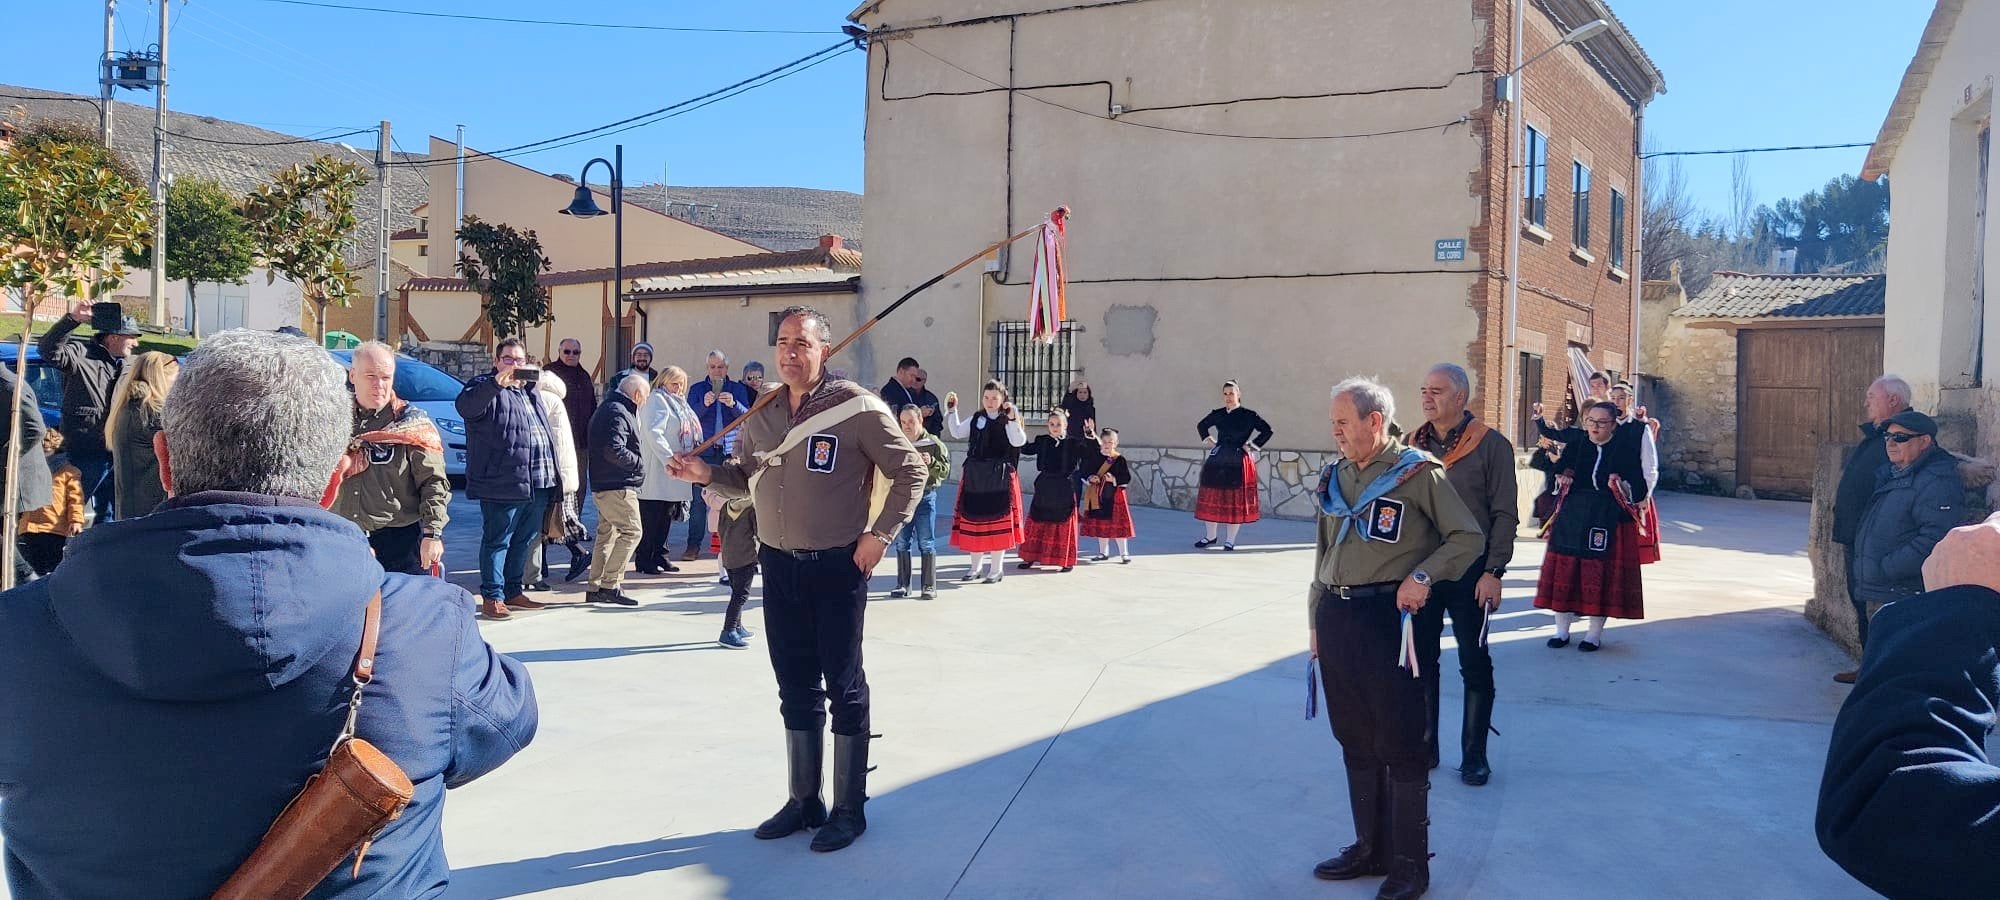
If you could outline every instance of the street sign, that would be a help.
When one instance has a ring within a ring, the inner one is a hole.
[[[1440,239],[1435,242],[1434,260],[1439,262],[1460,261],[1465,260],[1466,240],[1462,238],[1456,239]]]

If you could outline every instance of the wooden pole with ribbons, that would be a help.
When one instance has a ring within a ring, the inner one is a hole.
[[[881,321],[917,295],[935,286],[952,275],[1006,246],[1043,230],[1045,223],[1032,226],[984,248],[944,271],[911,289],[875,315],[833,347],[829,359],[858,339]],[[771,389],[758,397],[751,407],[716,434],[710,436],[684,455],[698,457],[740,427],[753,415],[773,400],[781,392]],[[1067,215],[1067,207],[1062,212]]]

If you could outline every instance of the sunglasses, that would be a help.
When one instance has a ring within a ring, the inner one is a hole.
[[[580,355],[580,350],[568,349],[561,350],[561,355],[566,356],[575,356]]]
[[[1919,434],[1907,432],[1890,432],[1885,434],[1885,440],[1899,444],[1904,444],[1923,436]]]

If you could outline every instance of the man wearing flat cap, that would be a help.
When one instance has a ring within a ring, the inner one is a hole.
[[[1914,410],[1904,410],[1887,419],[1882,428],[1889,464],[1881,469],[1873,501],[1859,527],[1855,555],[1856,598],[1866,603],[1869,616],[1883,605],[1923,593],[1923,564],[1945,533],[1965,522],[1965,493],[1954,456],[1936,443],[1937,424],[1930,416]]]

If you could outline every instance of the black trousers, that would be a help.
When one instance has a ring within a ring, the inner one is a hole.
[[[1424,781],[1428,776],[1428,760],[1423,738],[1425,722],[1424,683],[1396,664],[1401,638],[1401,618],[1392,590],[1366,599],[1343,599],[1329,594],[1319,601],[1314,622],[1329,722],[1349,768],[1366,769],[1387,767],[1394,782]],[[1422,676],[1434,679],[1435,672],[1427,669]]]
[[[684,505],[677,501],[639,500],[641,535],[633,562],[636,569],[665,568],[669,561],[665,550],[672,522],[676,517],[677,508]]]
[[[757,564],[754,562],[747,565],[725,570],[732,593],[725,611],[725,627],[731,627],[740,624],[741,614],[749,599],[751,586],[757,571]]]
[[[46,575],[55,569],[63,558],[68,538],[64,535],[49,533],[24,533],[19,537],[18,548],[36,575]]]
[[[1466,575],[1455,581],[1435,583],[1429,600],[1416,618],[1414,624],[1417,649],[1425,676],[1437,674],[1441,656],[1441,640],[1445,615],[1449,613],[1456,642],[1460,674],[1466,689],[1492,693],[1494,689],[1493,666],[1489,648],[1480,645],[1479,636],[1486,619],[1485,608],[1474,598],[1475,587],[1487,568],[1483,557]]]
[[[414,522],[404,526],[378,529],[368,534],[369,542],[375,553],[377,561],[387,572],[420,575],[430,574],[421,566],[420,549],[422,538],[422,524]]]
[[[824,726],[830,703],[834,735],[866,735],[870,727],[869,689],[862,664],[862,639],[868,580],[853,562],[854,545],[824,551],[816,559],[804,560],[766,545],[759,550],[764,579],[763,603],[766,643],[779,690],[781,716],[787,730],[816,732]]]

